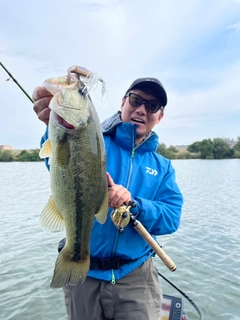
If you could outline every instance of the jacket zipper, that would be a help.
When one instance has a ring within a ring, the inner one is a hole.
[[[130,181],[132,173],[133,163],[132,164],[133,160],[133,159],[135,155],[135,151],[138,147],[139,146],[135,146],[134,131],[134,129],[132,129],[132,149],[130,157],[130,168],[129,172],[128,179],[126,187],[128,190],[130,183]]]
[[[116,283],[115,279],[114,270],[113,268],[112,270],[112,276],[111,283],[114,284]]]
[[[134,159],[136,149],[140,147],[149,137],[147,139],[143,141],[139,144],[134,146],[133,144],[130,158],[130,168],[128,178],[127,184],[126,188],[128,189],[130,184],[130,180],[132,175],[133,163],[133,157]],[[132,141],[134,141],[134,133],[132,129]]]
[[[130,168],[129,172],[128,179],[126,187],[128,189],[130,184],[131,174],[132,176],[133,162],[133,157],[134,159],[136,149],[142,145],[149,137],[145,140],[136,146],[135,147],[134,141],[135,143],[134,134],[134,129],[132,129],[132,139],[133,143],[132,148],[130,159]],[[115,239],[114,246],[112,252],[112,258],[113,258],[119,234],[119,232],[117,231]],[[114,269],[112,269],[112,276],[111,283],[114,284],[116,283],[114,271]]]

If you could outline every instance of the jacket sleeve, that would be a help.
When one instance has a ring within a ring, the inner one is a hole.
[[[169,163],[168,169],[160,185],[154,200],[149,200],[142,197],[137,197],[133,200],[136,202],[136,208],[132,210],[131,209],[132,213],[138,213],[137,218],[143,225],[147,229],[150,234],[155,235],[159,235],[170,234],[176,231],[180,225],[180,221],[181,213],[183,202],[183,197],[176,182],[175,171],[172,166],[170,161]]]
[[[48,127],[47,125],[46,130],[44,134],[41,139],[40,144],[40,146],[41,148],[44,143],[48,138]],[[49,159],[50,158],[45,158],[44,161],[46,166],[48,170],[50,170]]]

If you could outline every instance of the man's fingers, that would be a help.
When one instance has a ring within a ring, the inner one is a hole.
[[[131,199],[131,193],[125,188],[121,185],[119,185],[115,184],[112,178],[108,172],[106,174],[108,186],[110,188],[109,191],[109,206],[113,208],[117,208],[121,206],[123,203],[128,204]]]
[[[108,183],[108,187],[111,187],[115,184],[112,178],[108,172],[106,172],[107,182]]]
[[[33,108],[36,113],[39,114],[39,112],[40,112],[45,109],[48,108],[50,101],[52,98],[52,96],[48,96],[43,98],[42,98],[34,102]]]
[[[48,108],[46,108],[42,110],[38,115],[39,120],[43,121],[47,126],[49,122],[50,112],[51,110]]]
[[[48,125],[50,112],[50,108],[48,107],[51,99],[52,99],[52,95],[48,96],[45,96],[35,101],[33,105],[33,109],[37,115],[39,119],[39,120],[43,121],[46,125]],[[34,96],[37,97],[37,95]]]
[[[36,101],[43,98],[44,97],[48,97],[46,96],[52,97],[52,94],[43,87],[39,86],[35,88],[32,95],[33,100]]]
[[[119,191],[113,190],[111,188],[109,196],[109,203],[112,208],[118,208],[122,205],[125,204],[127,205],[131,200],[131,196],[130,192],[126,189],[122,187],[118,190]],[[113,195],[111,197],[111,191],[113,191]],[[113,188],[114,190],[114,187]]]

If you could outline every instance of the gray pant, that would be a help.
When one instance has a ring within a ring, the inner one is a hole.
[[[134,320],[159,320],[162,300],[162,292],[157,272],[150,258],[139,267],[118,281],[114,285],[110,282],[87,277],[84,283],[78,283],[77,285],[64,287],[65,300],[68,316],[68,320]]]

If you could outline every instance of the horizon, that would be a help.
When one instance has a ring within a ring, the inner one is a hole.
[[[16,149],[11,146],[12,145],[1,144],[0,146],[0,150],[6,150],[15,151],[28,150],[32,150],[41,149],[41,147],[28,149],[25,148],[21,149]],[[186,145],[187,144],[175,145],[167,145],[163,142],[159,143],[160,144],[162,143],[166,145],[166,148],[173,147],[179,148],[182,147],[186,148],[190,145],[196,142],[201,142],[202,140],[200,141],[195,141],[190,144]],[[214,139],[218,139],[218,138],[222,139],[226,141],[226,140],[235,142],[239,141],[236,139],[236,140],[232,138],[226,138],[217,137],[213,138],[205,138],[208,139],[212,140]],[[3,147],[9,147],[12,149],[6,149]],[[205,140],[204,138],[203,140]],[[233,147],[232,145],[231,147]]]

